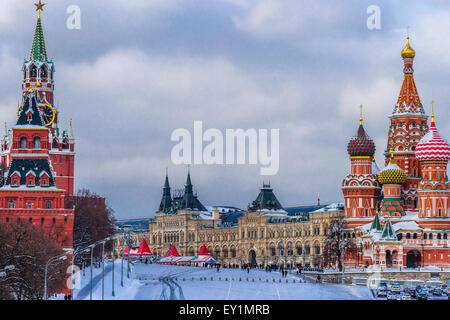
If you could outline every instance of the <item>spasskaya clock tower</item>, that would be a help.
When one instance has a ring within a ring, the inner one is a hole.
[[[25,59],[22,70],[23,74],[22,89],[22,98],[18,105],[17,116],[18,119],[25,104],[27,95],[31,89],[36,92],[38,100],[38,105],[44,125],[48,130],[49,138],[48,151],[54,172],[54,178],[56,187],[65,191],[65,194],[71,196],[74,192],[74,172],[75,140],[73,134],[71,119],[68,130],[60,130],[58,115],[58,108],[55,103],[54,99],[55,77],[55,67],[52,59],[48,58],[45,44],[44,35],[41,19],[41,12],[45,4],[40,1],[35,5],[38,12],[38,16],[29,59]],[[12,138],[12,130],[7,130],[5,123],[5,135],[2,142],[2,154],[1,159],[3,172],[10,167],[12,158],[11,154]]]

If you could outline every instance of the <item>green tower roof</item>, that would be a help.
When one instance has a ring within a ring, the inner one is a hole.
[[[376,211],[375,216],[370,228],[370,231],[374,230],[377,231],[382,231],[382,226],[380,222],[378,213]]]
[[[32,47],[30,55],[30,60],[33,61],[48,61],[47,59],[47,55],[46,51],[44,38],[42,26],[40,16],[38,18],[34,36]]]
[[[389,217],[384,227],[382,235],[382,239],[393,239],[397,240],[397,239],[393,230],[392,225]]]

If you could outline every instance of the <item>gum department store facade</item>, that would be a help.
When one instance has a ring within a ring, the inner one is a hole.
[[[149,220],[149,245],[154,254],[160,256],[166,256],[174,243],[181,255],[190,256],[196,255],[204,242],[213,256],[221,263],[240,265],[248,263],[255,265],[280,264],[285,266],[302,264],[319,267],[321,265],[322,245],[330,228],[330,220],[339,215],[343,215],[343,208],[335,205],[288,208],[284,210],[271,189],[270,185],[263,185],[258,196],[246,212],[230,207],[214,207],[209,213],[193,193],[191,180],[189,172],[183,195],[171,198],[170,188],[167,175],[165,183],[162,200],[155,218]],[[307,210],[317,211],[311,213]]]
[[[347,150],[350,156],[351,171],[342,182],[344,205],[335,204],[326,206],[283,208],[277,199],[269,185],[264,185],[255,201],[245,212],[228,208],[213,207],[209,212],[193,193],[190,173],[186,183],[184,193],[172,198],[167,174],[160,206],[155,218],[149,219],[149,245],[154,254],[165,257],[174,243],[182,256],[194,256],[204,242],[218,262],[241,265],[246,263],[262,265],[272,264],[321,266],[324,242],[329,236],[331,226],[337,217],[344,216],[346,224],[344,235],[355,244],[345,252],[345,267],[384,267],[393,268],[427,266],[450,267],[450,255],[448,235],[450,227],[450,189],[448,184],[447,165],[450,158],[450,146],[437,130],[433,111],[430,127],[413,78],[413,62],[416,52],[410,47],[408,35],[406,47],[402,50],[404,80],[390,120],[387,146],[384,152],[386,167],[380,171],[374,159],[375,144],[364,130],[362,116],[357,133],[350,141]]]

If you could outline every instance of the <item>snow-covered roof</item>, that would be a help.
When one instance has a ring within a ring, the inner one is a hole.
[[[324,207],[314,211],[311,213],[319,212],[336,211],[344,210],[344,203],[332,203]]]
[[[423,228],[413,221],[407,221],[403,222],[398,222],[393,224],[393,228],[395,232],[399,231],[400,230],[422,230]]]

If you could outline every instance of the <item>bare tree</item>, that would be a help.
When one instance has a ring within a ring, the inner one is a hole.
[[[7,273],[6,277],[0,278],[0,299],[34,300],[43,298],[44,288],[45,267],[50,258],[65,254],[58,242],[48,237],[43,229],[39,226],[34,226],[30,223],[26,222],[18,222],[16,223],[0,223],[0,270],[8,265],[13,265],[16,267]],[[48,294],[51,295],[62,291],[65,287],[66,280],[68,276],[67,271],[69,264],[67,260],[56,262],[50,265],[48,269],[47,282]]]
[[[339,216],[334,219],[330,222],[331,231],[328,237],[325,241],[322,254],[324,265],[328,267],[337,263],[339,270],[341,271],[344,264],[344,257],[346,253],[351,251],[355,249],[356,247],[355,241],[352,237],[350,232],[345,228],[346,224],[343,216]]]
[[[70,197],[66,200],[66,208],[75,208],[74,229],[74,239],[73,243],[75,251],[93,243],[111,236],[115,233],[115,219],[113,215],[113,210],[106,203],[105,199],[87,189],[82,189],[77,192],[76,196]],[[77,258],[76,262],[86,261],[86,262],[90,263],[89,254],[84,255],[80,254],[75,257]],[[99,257],[101,254],[101,246],[97,246],[94,252],[94,257]],[[106,250],[110,250],[111,243],[109,241],[105,246]]]

